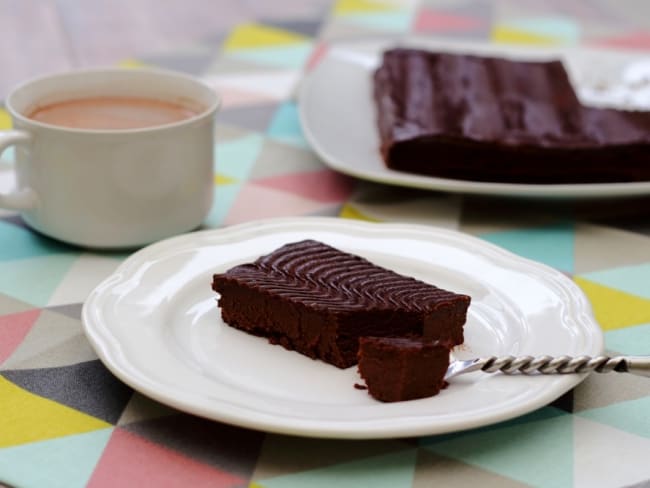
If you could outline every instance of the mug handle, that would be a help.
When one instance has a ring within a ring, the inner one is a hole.
[[[38,203],[38,199],[34,190],[28,187],[17,188],[10,192],[6,193],[0,193],[0,208],[15,210],[26,210],[35,208]],[[31,135],[27,132],[19,130],[9,130],[7,131],[0,131],[0,156],[9,146],[27,143],[32,139]]]

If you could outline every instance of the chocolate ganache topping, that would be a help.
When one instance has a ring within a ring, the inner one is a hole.
[[[261,290],[318,308],[336,311],[375,308],[406,308],[424,312],[433,304],[438,304],[441,299],[456,297],[454,293],[433,286],[410,277],[406,277],[375,265],[361,257],[341,252],[334,248],[313,240],[307,240],[284,246],[273,253],[262,257],[253,263],[240,266],[233,271],[238,275],[247,279]]]

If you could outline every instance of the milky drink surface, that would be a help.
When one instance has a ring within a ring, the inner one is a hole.
[[[169,101],[137,97],[101,96],[66,100],[39,106],[32,110],[28,115],[30,119],[47,124],[69,128],[96,130],[124,130],[154,127],[178,122],[199,115],[199,111],[179,103]]]

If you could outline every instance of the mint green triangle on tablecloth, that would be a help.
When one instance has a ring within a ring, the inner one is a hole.
[[[296,103],[291,101],[283,103],[279,106],[270,123],[267,132],[269,138],[301,147],[309,147],[303,134],[299,118],[298,109]]]
[[[358,14],[347,14],[341,17],[346,22],[378,30],[392,33],[407,32],[413,20],[413,10],[397,10],[386,12],[366,12]]]
[[[23,488],[80,488],[86,485],[110,438],[114,428],[107,428],[86,433],[67,436],[41,442],[36,442],[0,449],[0,486],[2,481]]]
[[[80,255],[67,253],[48,255],[2,263],[2,273],[0,273],[0,292],[12,297],[39,307],[46,306],[54,292],[61,283],[63,278],[77,260]]]
[[[264,137],[259,134],[250,134],[242,137],[224,142],[217,142],[215,150],[215,170],[217,174],[221,174],[240,181],[245,180],[248,176],[262,148]]]
[[[630,355],[650,355],[650,323],[646,323],[608,331],[605,334],[605,341],[607,350],[614,351],[621,354]]]
[[[571,273],[574,269],[574,258],[575,236],[573,223],[559,223],[554,225],[516,229],[482,234],[479,237],[505,248],[516,254],[548,265],[560,270]]]
[[[604,407],[580,412],[577,415],[640,436],[650,438],[650,397],[646,397],[619,403]]]
[[[10,222],[0,220],[0,262],[5,261],[10,261],[62,253],[80,254],[76,248],[61,242],[51,239],[20,225]]]
[[[573,475],[573,423],[572,416],[568,414],[558,414],[546,419],[505,425],[462,434],[449,436],[441,442],[434,437],[422,444],[423,447],[438,454],[464,462],[534,486],[561,487],[571,486]]]

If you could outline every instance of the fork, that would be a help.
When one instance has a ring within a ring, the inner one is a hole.
[[[519,357],[511,356],[495,357],[497,356],[452,361],[447,369],[445,381],[462,374],[478,371],[490,373],[501,372],[509,375],[513,374],[534,375],[588,373],[592,372],[603,373],[615,372],[622,373],[628,373],[641,376],[650,377],[650,356],[618,356],[614,357],[604,356],[593,357],[587,356],[572,357],[568,356],[554,357],[546,355],[537,357],[529,356],[523,356]]]

